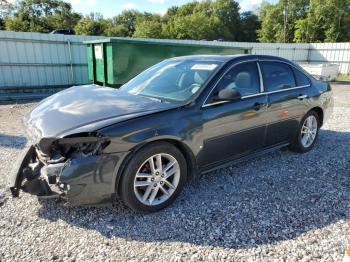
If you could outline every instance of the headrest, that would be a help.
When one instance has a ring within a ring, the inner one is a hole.
[[[241,73],[237,74],[235,81],[236,87],[239,89],[244,89],[251,88],[252,83],[251,82],[251,75],[247,72],[239,72]]]
[[[196,71],[194,75],[194,79],[195,83],[200,84],[198,85],[202,85],[205,81],[207,77],[208,73],[209,72],[204,71],[204,70],[200,71]]]

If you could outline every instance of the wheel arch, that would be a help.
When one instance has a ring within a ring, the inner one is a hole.
[[[319,117],[320,125],[320,127],[322,127],[324,118],[324,113],[322,108],[317,106],[318,107],[314,107],[310,109],[307,113],[311,112],[312,111],[316,112]]]
[[[145,142],[134,147],[122,162],[118,171],[115,183],[115,191],[118,196],[120,190],[119,186],[121,178],[129,162],[134,155],[139,151],[145,147],[156,143],[165,142],[170,144],[176,147],[183,155],[186,161],[187,165],[187,171],[188,179],[195,178],[199,172],[195,156],[189,147],[183,142],[173,138],[162,138],[146,142]]]

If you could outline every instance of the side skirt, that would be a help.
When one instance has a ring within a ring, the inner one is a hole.
[[[259,157],[268,153],[273,152],[289,145],[289,143],[282,143],[274,146],[263,149],[239,158],[231,159],[220,162],[216,164],[213,164],[202,169],[200,171],[201,175],[218,169],[225,168],[231,165],[240,163],[241,162]]]

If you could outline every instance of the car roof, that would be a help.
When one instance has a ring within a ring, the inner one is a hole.
[[[201,61],[210,61],[227,62],[235,60],[240,60],[240,61],[253,59],[270,60],[280,61],[284,62],[293,63],[289,60],[281,57],[268,55],[237,54],[235,55],[192,55],[170,58],[170,60],[179,60],[186,61],[184,60]]]
[[[171,58],[168,60],[179,60],[183,61],[187,60],[198,61],[218,61],[225,62],[229,61],[234,58],[240,57],[241,56],[245,56],[242,54],[238,54],[240,55],[193,55],[183,56]]]

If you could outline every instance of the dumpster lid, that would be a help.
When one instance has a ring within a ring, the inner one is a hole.
[[[94,40],[84,41],[85,44],[92,44],[107,43],[122,42],[150,44],[173,45],[199,46],[208,47],[216,47],[232,49],[243,50],[251,50],[251,47],[237,47],[234,42],[209,41],[189,40],[184,40],[164,39],[142,38],[119,37],[111,37],[109,38],[105,38]]]

